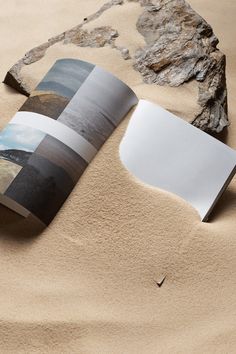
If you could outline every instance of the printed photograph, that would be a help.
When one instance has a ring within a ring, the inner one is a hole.
[[[98,150],[111,134],[131,108],[133,106],[139,101],[134,93],[129,87],[112,75],[104,70],[96,66],[87,78],[83,84],[71,100],[58,118],[58,121],[62,122],[73,129],[87,140]]]
[[[68,146],[59,140],[37,129],[18,124],[9,124],[1,134],[0,169],[1,167],[0,192],[20,205],[36,216],[45,224],[49,224],[66,199],[84,171],[88,164],[82,157]],[[58,126],[59,130],[65,126],[55,122]],[[34,121],[35,125],[38,122]]]
[[[41,220],[46,225],[48,225],[54,217],[70,193],[74,186],[72,179],[63,168],[53,163],[46,158],[35,153],[33,153],[28,162],[21,170],[5,192],[4,194],[18,203],[28,210]]]
[[[19,165],[20,166],[24,166],[41,141],[42,141],[46,134],[41,131],[24,125],[16,124],[8,124],[0,133],[0,158]]]
[[[20,171],[22,168],[22,167],[16,164],[6,160],[0,159],[0,175],[1,173],[0,180],[0,193],[3,194],[9,186]]]
[[[21,107],[19,111],[25,111],[32,112],[44,115],[49,117],[53,119],[57,119],[69,102],[70,101],[68,98],[51,93],[40,92],[34,91]]]
[[[36,88],[35,91],[44,91],[54,93],[61,96],[71,99],[86,79],[92,70],[94,69],[95,65],[87,62],[75,59],[62,59],[55,62],[55,63],[42,80]]]
[[[97,152],[93,145],[91,144],[74,130],[62,123],[57,120],[50,119],[49,117],[45,116],[32,112],[17,112],[13,118],[12,117],[11,123],[25,126],[30,127],[37,130],[42,130],[44,133],[54,137],[72,149],[84,159],[88,162],[90,162]]]
[[[22,111],[28,111],[42,114],[54,119],[57,119],[68,103],[86,79],[95,66],[94,65],[80,60],[68,59],[63,59],[57,61],[49,71],[20,109]]]
[[[86,97],[83,97],[79,92],[71,101],[58,119],[62,123],[68,126],[74,130],[88,141],[89,141],[98,151],[101,147],[112,133],[116,127],[100,110],[96,110],[96,106]]]
[[[1,190],[6,197],[11,199],[23,208],[36,216],[46,225],[50,223],[72,190],[91,160],[131,108],[139,101],[131,89],[111,74],[100,68],[89,63],[77,60],[64,59],[57,61],[22,107],[20,112],[14,116],[12,122],[2,132],[0,136],[0,159],[6,171],[5,178],[2,182]],[[35,112],[44,116],[38,116]]]
[[[50,161],[55,165],[63,169],[70,177],[74,184],[75,184],[83,173],[86,168],[88,164],[83,158],[69,147],[64,144],[57,139],[51,136],[47,135],[39,145],[35,151],[35,153],[46,159]]]
[[[9,177],[2,180],[1,190],[4,195],[10,198],[36,216],[47,226],[54,217],[87,167],[88,163],[79,155],[69,147],[57,139],[49,135],[42,133],[43,138],[39,144],[36,144],[39,140],[28,139],[28,145],[24,144],[25,152],[29,155],[23,160],[16,159],[22,166],[14,165],[18,167],[17,172],[5,176]],[[29,132],[28,127],[21,125],[22,128]],[[10,165],[13,163],[2,160]],[[3,142],[7,143],[6,138]],[[25,141],[22,138],[21,143]]]

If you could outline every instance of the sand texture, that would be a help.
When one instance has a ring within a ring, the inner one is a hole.
[[[227,106],[227,91],[225,73],[226,64],[225,55],[216,47],[219,41],[209,24],[184,0],[107,0],[99,9],[85,17],[77,25],[50,38],[45,42],[31,49],[10,68],[5,76],[4,83],[28,96],[32,91],[41,78],[37,78],[37,72],[34,67],[34,76],[29,71],[30,65],[40,62],[44,57],[49,63],[48,50],[53,50],[55,46],[62,45],[64,50],[60,49],[57,55],[62,58],[71,48],[68,44],[72,46],[74,55],[77,51],[77,47],[87,47],[96,48],[109,47],[120,54],[124,60],[129,60],[130,67],[138,71],[143,77],[143,82],[177,87],[184,83],[189,81],[198,88],[196,98],[196,111],[191,114],[191,123],[202,130],[213,133],[219,133],[229,125]],[[51,68],[45,83],[39,84],[38,89],[53,88],[58,87],[58,82],[51,85],[50,80],[59,73]],[[128,29],[128,37],[122,25],[125,17],[127,19]],[[72,82],[76,83],[75,78],[80,75],[76,69]],[[69,72],[73,71],[73,66],[71,62]],[[65,77],[68,69],[64,68]],[[91,64],[86,64],[88,70]]]
[[[129,121],[131,112],[115,131],[86,170],[61,210],[47,229],[42,230],[34,219],[26,220],[0,205],[0,353],[35,354],[144,354],[187,353],[210,354],[235,353],[236,340],[236,177],[232,182],[215,209],[209,223],[201,223],[197,212],[180,198],[158,189],[149,187],[139,182],[127,172],[120,162],[118,152],[119,144]],[[74,26],[103,5],[104,0],[37,1],[22,0],[19,6],[12,0],[2,2],[0,28],[2,52],[0,70],[2,81],[10,67],[30,49]],[[27,67],[27,78],[33,82],[44,75],[57,58],[63,55],[93,62],[110,71],[131,86],[139,97],[148,99],[191,121],[196,111],[197,86],[190,83],[177,87],[150,85],[143,83],[140,73],[134,71],[130,60],[124,60],[118,51],[108,46],[95,48],[58,44],[48,49],[47,57]],[[235,25],[236,1],[190,0],[190,5],[210,23],[220,41],[220,49],[227,57],[227,81],[230,125],[224,139],[229,146],[236,149],[236,56]],[[131,1],[126,16],[120,17],[119,24],[113,7],[105,15],[111,26],[117,24],[120,35],[117,41],[125,45],[126,41],[132,42],[134,47],[143,46],[143,38],[134,28],[139,9],[136,3]],[[25,101],[25,97],[5,85],[0,84],[0,128],[5,125]],[[103,24],[100,16],[97,26]]]

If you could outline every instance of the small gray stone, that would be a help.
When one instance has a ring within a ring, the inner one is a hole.
[[[126,48],[122,48],[121,50],[121,54],[124,60],[125,59],[126,60],[131,58],[130,55],[129,50]]]

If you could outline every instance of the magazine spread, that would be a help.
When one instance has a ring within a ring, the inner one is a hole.
[[[84,61],[72,59],[63,59],[56,62],[9,123],[0,133],[0,202],[26,218],[31,213],[46,225],[50,223],[74,187],[88,165],[105,142],[133,106],[137,104],[120,147],[120,158],[125,167],[141,181],[179,195],[197,209],[203,221],[206,220],[215,203],[235,173],[236,159],[236,152],[224,144],[155,104],[144,100],[139,100],[131,88],[110,73],[95,65]]]
[[[98,66],[79,60],[63,59],[56,62],[13,118],[0,134],[0,202],[25,217],[31,213],[39,219],[46,225],[50,223],[95,155],[130,109],[138,102],[136,95],[127,85]]]

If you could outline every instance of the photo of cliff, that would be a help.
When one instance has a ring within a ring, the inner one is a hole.
[[[54,119],[58,118],[77,91],[86,79],[95,66],[94,65],[80,60],[67,59],[63,59],[56,62],[38,85],[20,109],[20,111],[27,111],[42,114]]]
[[[34,91],[31,95],[22,106],[21,105],[20,111],[25,111],[32,112],[48,116],[49,117],[55,119],[59,118],[58,117],[67,105],[69,103],[69,99],[66,97],[61,96],[56,94],[52,91],[45,91],[47,92],[41,91]]]
[[[35,150],[46,134],[39,130],[33,128],[18,124],[8,124],[5,129],[0,132],[0,159],[3,159],[13,163],[17,164],[22,167],[27,163],[34,150]]]

